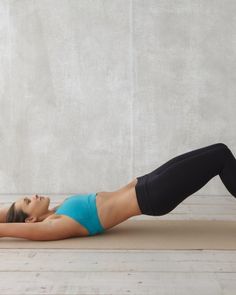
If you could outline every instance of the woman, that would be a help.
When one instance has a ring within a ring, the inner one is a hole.
[[[166,214],[171,211],[186,198],[194,193],[204,186],[208,181],[217,175],[219,175],[227,190],[236,198],[236,159],[228,147],[222,143],[217,143],[194,150],[175,157],[153,171],[140,177],[135,178],[125,186],[113,192],[102,192],[70,196],[58,206],[49,210],[50,198],[36,195],[30,198],[26,197],[21,198],[12,204],[6,215],[6,223],[0,225],[0,237],[18,237],[33,240],[54,240],[99,234],[133,216],[144,214],[147,215],[158,216]]]

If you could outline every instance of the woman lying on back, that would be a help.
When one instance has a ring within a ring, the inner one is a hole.
[[[186,198],[194,193],[204,186],[209,180],[218,175],[229,192],[236,198],[236,160],[230,149],[223,143],[218,143],[187,152],[173,158],[148,174],[135,178],[129,183],[123,187],[113,192],[104,192],[74,195],[67,198],[59,206],[49,210],[50,198],[36,195],[29,197],[22,197],[12,204],[10,208],[3,208],[0,212],[0,221],[5,223],[0,223],[0,237],[16,237],[34,240],[56,240],[82,236],[94,235],[99,234],[109,229],[133,216],[144,214],[145,215],[158,216],[166,214],[171,211]]]

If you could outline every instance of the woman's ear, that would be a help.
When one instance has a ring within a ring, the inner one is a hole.
[[[25,220],[25,223],[32,223],[37,222],[37,218],[33,216],[29,217],[28,216]]]
[[[6,221],[6,219],[7,213],[10,207],[9,208],[7,207],[3,207],[5,208],[0,208],[0,223],[5,223]]]

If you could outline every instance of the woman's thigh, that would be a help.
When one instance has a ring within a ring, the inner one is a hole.
[[[227,153],[227,146],[219,143],[183,154],[174,158],[150,173],[140,177],[136,190],[138,200],[143,214],[152,215],[162,215],[166,214],[172,210],[186,198],[197,191],[207,183],[212,178],[221,172]]]
[[[171,165],[175,164],[185,159],[190,158],[194,156],[199,155],[208,151],[211,150],[222,148],[225,148],[226,146],[225,144],[221,143],[218,143],[210,145],[204,147],[187,152],[180,155],[176,156],[154,170],[147,174],[152,175],[157,175],[161,173],[167,168],[171,167]]]

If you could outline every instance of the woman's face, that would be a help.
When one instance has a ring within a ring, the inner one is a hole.
[[[29,215],[28,219],[30,220],[28,221],[36,221],[40,219],[43,215],[47,215],[49,211],[50,198],[49,197],[34,195],[30,197],[23,197],[19,199],[15,202],[15,209],[17,210],[21,209],[22,210],[27,214]]]

